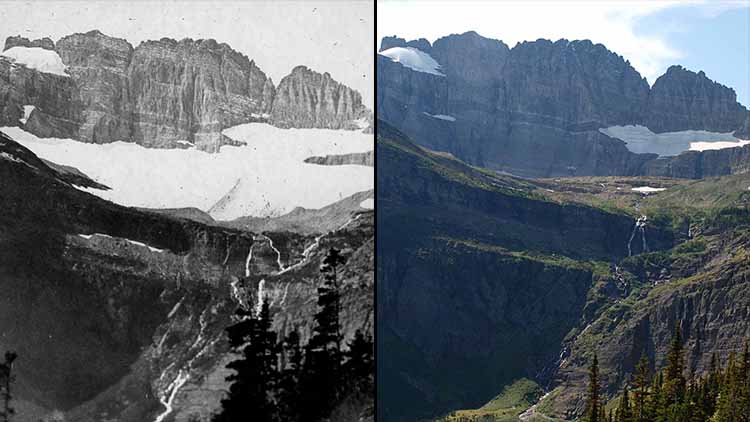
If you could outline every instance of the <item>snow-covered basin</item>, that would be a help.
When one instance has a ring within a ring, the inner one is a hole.
[[[0,129],[43,159],[77,168],[100,183],[110,186],[111,190],[81,189],[122,205],[153,208],[171,208],[194,207],[209,212],[215,219],[228,220],[243,216],[279,216],[297,207],[320,208],[358,192],[374,189],[374,173],[371,167],[355,165],[327,166],[304,163],[307,157],[371,151],[374,145],[373,135],[358,131],[315,129],[280,129],[264,123],[250,123],[227,129],[223,133],[233,139],[245,142],[246,146],[223,146],[218,153],[208,153],[193,149],[150,149],[133,143],[117,142],[106,144],[90,144],[67,139],[39,138],[16,127],[5,127]]]
[[[628,125],[626,126],[615,126],[599,129],[602,134],[625,141],[627,149],[636,153],[655,153],[661,156],[673,156],[689,150],[699,151],[738,147],[750,144],[750,140],[737,139],[731,132],[727,133],[712,132],[700,130],[690,130],[674,132],[654,133],[646,127],[638,125]]]
[[[13,59],[16,63],[25,65],[26,67],[37,70],[41,72],[49,73],[64,76],[70,76],[64,72],[66,68],[62,61],[61,57],[54,51],[36,47],[26,47],[16,46],[0,53],[0,55]]]
[[[393,61],[401,64],[406,67],[419,72],[427,73],[439,76],[445,76],[440,70],[441,66],[437,61],[428,54],[416,48],[410,47],[393,47],[378,53],[389,58]]]

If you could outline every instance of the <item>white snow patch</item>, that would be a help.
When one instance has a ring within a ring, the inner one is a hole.
[[[433,118],[442,120],[446,121],[455,122],[456,118],[452,116],[448,115],[439,114],[435,115],[430,114],[426,112],[422,113]]]
[[[416,71],[440,76],[446,76],[438,70],[441,68],[439,63],[433,59],[430,55],[416,48],[410,47],[394,47],[383,51],[378,54],[388,57],[393,61],[401,64]]]
[[[655,153],[661,156],[673,156],[689,150],[701,151],[709,149],[719,149],[737,147],[750,144],[750,141],[737,138],[730,132],[726,133],[712,132],[700,130],[690,130],[655,134],[646,127],[639,125],[629,125],[625,126],[614,126],[606,128],[600,128],[599,131],[605,135],[625,141],[627,149],[636,153]]]
[[[280,129],[264,123],[250,123],[227,129],[222,133],[233,139],[245,142],[247,146],[223,146],[218,153],[208,153],[195,149],[149,149],[133,143],[117,142],[106,144],[83,143],[68,139],[39,138],[16,127],[0,128],[8,135],[40,157],[61,164],[75,167],[96,181],[112,188],[108,190],[80,188],[85,191],[111,201],[127,206],[151,208],[178,208],[193,207],[210,212],[216,220],[230,220],[243,216],[265,217],[282,215],[299,206],[310,209],[321,208],[353,194],[374,188],[374,174],[371,167],[355,165],[323,166],[303,162],[307,157],[366,152],[372,150],[374,145],[373,135],[349,130],[309,129]]]
[[[41,72],[54,74],[64,76],[69,76],[65,71],[66,68],[58,54],[54,51],[36,47],[26,47],[16,46],[4,51],[0,55],[10,58],[16,63],[24,65],[29,68],[37,70]]]
[[[358,205],[362,208],[367,209],[374,209],[374,200],[373,198],[369,198],[364,200]]]
[[[179,140],[175,142],[182,145],[193,146],[194,146],[194,143],[184,140]]]
[[[739,139],[735,142],[728,141],[708,142],[692,142],[690,145],[690,150],[693,151],[720,150],[721,149],[739,147],[750,144],[750,140],[745,140]]]
[[[666,188],[658,188],[647,186],[644,186],[640,187],[635,187],[630,190],[645,194],[660,192],[666,190]]]
[[[358,129],[363,130],[368,128],[369,127],[369,123],[367,119],[368,118],[363,117],[353,121],[354,124]]]
[[[20,119],[19,120],[21,123],[25,125],[27,123],[28,119],[33,111],[35,110],[35,106],[31,105],[25,105],[23,106],[24,112],[24,116]]]
[[[148,248],[150,251],[155,252],[163,253],[165,251],[162,249],[156,248],[141,242],[125,238],[116,238],[121,239],[126,241],[134,245]],[[88,235],[84,234],[78,234],[79,237],[89,240],[94,236],[98,236],[108,238],[115,239],[115,237],[106,234],[98,233]]]

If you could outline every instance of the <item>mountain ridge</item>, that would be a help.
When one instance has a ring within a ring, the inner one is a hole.
[[[750,112],[737,101],[734,90],[712,81],[702,72],[695,73],[674,65],[650,87],[642,76],[620,55],[590,41],[544,40],[518,42],[512,49],[501,42],[470,32],[442,37],[431,44],[424,39],[409,41],[396,37],[384,37],[378,56],[378,115],[420,144],[435,150],[450,152],[469,163],[525,177],[544,177],[578,175],[645,175],[649,164],[657,156],[631,152],[623,140],[596,133],[599,128],[622,125],[644,125],[656,133],[695,130],[734,132],[736,136],[745,136]],[[386,56],[390,48],[424,48],[441,67],[445,77],[411,69]],[[708,169],[705,174],[720,174],[726,169]],[[434,118],[438,115],[449,116],[450,120]],[[686,173],[676,177],[695,177]]]
[[[0,91],[5,93],[0,115],[2,125],[20,125],[37,136],[67,138],[96,143],[131,140],[148,147],[167,148],[179,147],[179,141],[187,141],[206,151],[215,151],[222,145],[234,145],[233,141],[221,134],[222,129],[250,122],[268,122],[283,127],[308,127],[357,130],[371,123],[371,113],[362,102],[359,93],[323,74],[311,70],[300,82],[308,94],[300,98],[284,88],[283,80],[278,87],[246,55],[212,39],[172,39],[146,40],[134,46],[124,39],[108,36],[97,30],[63,36],[56,44],[49,39],[33,40],[18,36],[8,37],[5,48],[41,48],[58,53],[68,70],[69,80],[62,76],[47,83],[50,75],[4,60],[0,64]],[[24,123],[20,122],[24,106],[35,106]],[[44,98],[59,98],[53,104]],[[287,77],[294,76],[298,66]],[[296,116],[303,110],[305,116]]]

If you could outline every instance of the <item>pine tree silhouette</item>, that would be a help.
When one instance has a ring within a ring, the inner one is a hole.
[[[604,418],[602,417],[603,409],[600,402],[600,392],[599,377],[598,358],[595,352],[589,371],[589,385],[586,410],[586,422],[604,422]]]
[[[0,394],[2,398],[2,409],[0,409],[0,422],[9,422],[15,412],[13,408],[9,405],[12,399],[11,389],[11,385],[14,379],[12,371],[13,362],[16,360],[17,356],[16,352],[6,351],[4,358],[4,362],[0,363]]]
[[[334,405],[339,400],[342,389],[341,356],[341,345],[342,337],[339,319],[340,315],[340,294],[338,280],[338,268],[347,261],[336,248],[331,248],[323,261],[321,271],[324,275],[324,281],[318,289],[318,303],[319,309],[314,318],[316,325],[313,331],[313,335],[305,349],[305,360],[300,381],[302,393],[300,412],[304,421],[317,421],[329,415]]]
[[[231,382],[228,397],[222,400],[222,411],[213,417],[213,422],[235,422],[249,420],[263,422],[273,422],[278,420],[277,407],[275,400],[275,390],[277,378],[278,351],[275,332],[271,331],[271,320],[268,303],[264,302],[257,316],[252,310],[241,309],[237,311],[240,321],[226,329],[232,350],[241,354],[242,357],[229,363],[226,367],[235,371],[225,379]]]

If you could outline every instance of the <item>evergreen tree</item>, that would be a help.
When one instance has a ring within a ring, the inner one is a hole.
[[[680,407],[685,396],[686,384],[686,380],[683,374],[684,368],[683,345],[679,325],[676,325],[667,356],[667,365],[664,370],[663,384],[660,392],[659,401],[656,414],[656,422],[673,422],[680,414]]]
[[[356,330],[355,336],[349,344],[349,350],[345,354],[346,360],[343,366],[344,378],[352,391],[359,395],[368,396],[372,395],[374,391],[374,382],[373,384],[374,370],[373,341],[369,336],[367,338],[360,330]]]
[[[600,402],[600,392],[599,377],[598,358],[596,352],[589,370],[589,384],[586,409],[585,414],[585,421],[590,422],[604,422],[604,418],[602,417],[603,407]]]
[[[10,421],[12,416],[15,412],[10,404],[12,399],[11,389],[11,385],[14,379],[12,371],[13,362],[16,360],[17,356],[16,352],[6,351],[4,358],[5,358],[4,362],[0,363],[0,396],[2,399],[2,407],[0,410],[0,421],[5,422]]]
[[[647,407],[647,403],[649,396],[650,373],[649,366],[649,360],[644,352],[636,368],[636,372],[633,378],[633,418],[635,422],[648,422],[651,415],[648,414]]]
[[[343,388],[341,368],[341,344],[342,338],[339,321],[340,311],[340,294],[338,282],[338,268],[347,261],[336,248],[331,248],[323,261],[321,272],[324,276],[324,281],[318,289],[318,303],[319,309],[314,318],[316,325],[313,331],[313,335],[305,349],[305,359],[300,381],[301,387],[301,413],[303,421],[317,421],[327,416],[339,398]]]
[[[300,416],[299,404],[301,400],[300,379],[302,371],[304,356],[303,350],[300,344],[300,339],[297,331],[293,329],[284,340],[281,346],[283,350],[283,360],[279,384],[279,415],[281,421],[296,422],[301,420]]]
[[[738,395],[738,378],[739,370],[735,361],[735,354],[732,352],[729,357],[728,365],[722,379],[723,381],[721,385],[716,407],[716,411],[711,421],[720,422],[738,422],[738,411],[737,407]]]
[[[263,422],[273,422],[278,420],[275,392],[277,372],[278,350],[276,344],[276,335],[271,329],[271,319],[268,303],[264,302],[259,313],[255,315],[253,311],[240,309],[237,313],[241,320],[227,329],[230,345],[235,352],[240,353],[242,357],[226,365],[235,372],[225,379],[231,382],[228,397],[222,400],[222,411],[213,418],[213,422],[234,422],[252,420]]]
[[[626,385],[623,390],[622,396],[616,412],[616,422],[634,422],[632,410],[630,404],[630,400],[628,388]]]

